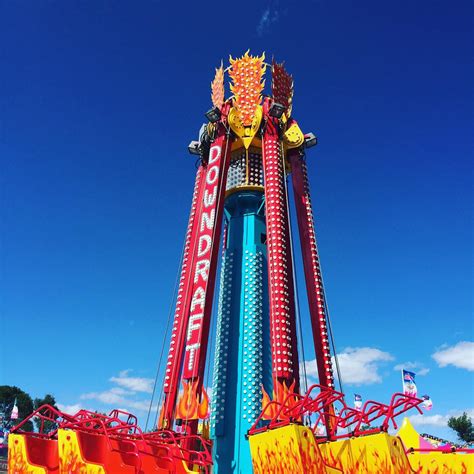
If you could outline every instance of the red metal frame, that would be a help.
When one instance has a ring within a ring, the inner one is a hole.
[[[303,261],[308,301],[313,333],[313,338],[320,385],[331,388],[335,387],[332,367],[331,354],[327,324],[326,305],[322,278],[316,239],[307,170],[305,161],[300,155],[300,150],[289,150],[288,157],[292,172],[292,179]]]
[[[295,323],[295,307],[291,265],[291,248],[288,236],[288,214],[284,170],[285,163],[282,153],[278,120],[269,115],[270,100],[266,98],[263,105],[265,122],[262,144],[262,154],[265,188],[265,205],[267,229],[268,279],[269,289],[270,333],[273,376],[291,383],[295,381],[295,388],[299,381],[299,375]],[[274,389],[278,391],[278,384]]]
[[[189,309],[191,302],[191,293],[189,290],[191,283],[191,268],[193,263],[197,232],[195,230],[198,220],[196,217],[196,210],[200,207],[202,200],[202,192],[205,176],[205,172],[201,163],[197,171],[190,215],[186,234],[182,265],[173,326],[172,330],[164,383],[164,390],[165,396],[163,408],[164,412],[161,418],[163,425],[158,428],[166,428],[172,424],[179,387],[179,380],[185,343],[186,332],[189,316]]]
[[[56,437],[58,428],[63,426],[64,424],[75,420],[74,416],[62,412],[53,406],[47,405],[43,405],[34,411],[17,425],[11,428],[11,433],[26,434],[34,435],[34,436],[46,438],[52,438]],[[29,420],[33,421],[35,418],[39,418],[41,422],[38,432],[26,432],[21,429]],[[46,420],[56,424],[57,428],[47,433],[44,430],[44,424]]]
[[[160,428],[171,427],[176,414],[176,405],[179,389],[179,380],[198,380],[197,392],[201,392],[204,373],[217,264],[219,244],[221,235],[226,177],[230,158],[230,143],[226,123],[229,104],[225,104],[222,109],[222,120],[217,126],[217,134],[210,150],[208,162],[202,163],[197,173],[191,211],[187,231],[179,286],[164,385],[165,398]],[[192,423],[191,430],[196,433],[197,423]]]
[[[311,415],[316,415],[315,421],[310,426],[318,442],[371,434],[387,431],[391,422],[395,429],[398,427],[394,419],[409,410],[414,409],[422,413],[419,405],[423,403],[422,399],[405,395],[401,393],[396,393],[392,396],[389,405],[373,401],[367,401],[361,410],[356,410],[348,406],[345,401],[342,393],[323,386],[315,384],[310,387],[304,396],[291,394],[281,403],[273,401],[266,405],[248,433],[250,435],[256,434],[269,429],[273,429],[293,423],[300,423]],[[328,416],[332,418],[325,436],[316,436],[316,428],[320,422],[326,422]],[[361,429],[363,424],[368,425],[381,419],[381,425],[372,429]],[[340,408],[338,414],[334,411],[329,411],[328,408],[336,406]],[[349,432],[338,434],[338,429],[345,429]],[[269,413],[275,413],[268,422]]]
[[[22,434],[49,439],[57,439],[57,433],[58,429],[72,430],[79,433],[85,433],[104,436],[109,450],[124,455],[132,456],[136,461],[134,466],[137,473],[142,469],[142,455],[150,456],[163,460],[168,461],[172,464],[183,461],[189,465],[198,465],[207,473],[212,465],[211,442],[198,435],[180,435],[168,430],[161,430],[150,433],[143,433],[138,424],[135,416],[122,410],[113,410],[107,415],[84,410],[80,410],[74,415],[67,414],[49,405],[43,405],[20,423],[12,429],[12,433]],[[51,421],[57,424],[57,428],[48,434],[41,431],[37,433],[24,432],[21,428],[27,422],[38,416],[42,421],[41,428],[45,421]],[[125,444],[130,449],[122,449]]]
[[[209,161],[206,165],[206,177],[203,198],[203,206],[198,220],[199,226],[199,233],[197,251],[197,256],[193,273],[194,277],[192,291],[193,299],[191,303],[190,317],[184,362],[182,378],[188,380],[197,378],[199,382],[199,392],[204,378],[205,364],[212,309],[220,241],[222,232],[222,223],[224,212],[224,202],[228,168],[230,163],[231,149],[229,138],[225,124],[229,105],[225,105],[222,111],[222,118],[223,122],[219,124],[217,136],[210,149]],[[207,267],[198,267],[207,261]],[[192,318],[196,318],[196,325],[193,324]],[[193,358],[197,360],[197,364],[192,362]],[[207,221],[203,216],[208,216]]]
[[[249,431],[249,434],[255,434],[259,432],[287,425],[292,422],[302,421],[303,417],[311,414],[324,412],[330,406],[339,401],[343,402],[344,395],[342,393],[314,383],[308,390],[305,395],[293,394],[289,394],[281,404],[277,401],[272,401],[263,408],[262,412],[256,420]],[[268,410],[272,406],[277,406],[277,411],[269,421],[263,422],[268,419],[268,414],[274,410]],[[312,396],[315,391],[319,391],[313,398]]]

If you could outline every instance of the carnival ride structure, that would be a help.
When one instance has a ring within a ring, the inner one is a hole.
[[[82,410],[72,416],[44,405],[31,416],[54,425],[54,430],[25,434],[20,423],[10,436],[9,465],[10,473],[175,473],[196,472],[233,473],[344,473],[474,472],[473,455],[469,450],[428,449],[406,419],[398,437],[388,434],[389,427],[397,428],[396,418],[411,409],[421,411],[422,399],[400,393],[394,394],[388,404],[368,400],[360,409],[351,408],[336,383],[337,362],[327,307],[316,237],[307,168],[306,151],[317,143],[315,134],[302,132],[292,113],[293,80],[281,63],[266,64],[265,57],[246,54],[230,61],[229,67],[219,66],[210,87],[213,107],[206,115],[208,120],[188,149],[197,159],[197,171],[182,258],[177,296],[156,426],[152,432],[142,432],[134,416],[116,409],[107,416]],[[303,344],[296,286],[293,240],[299,240],[319,383],[309,387],[299,367],[304,367]],[[215,285],[220,267],[215,343],[210,345]],[[264,93],[266,68],[271,68],[271,92]],[[213,367],[211,407],[205,381]],[[292,225],[289,209],[292,193],[297,224]],[[225,74],[231,78],[230,97],[225,96]]]

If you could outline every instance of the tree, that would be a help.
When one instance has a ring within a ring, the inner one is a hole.
[[[36,398],[34,401],[34,411],[44,405],[49,405],[57,409],[56,401],[54,397],[50,394],[46,394],[44,398]],[[43,433],[49,433],[57,428],[57,424],[51,421],[44,421],[43,428]],[[38,432],[41,428],[41,420],[35,416],[35,422]]]
[[[474,443],[474,427],[471,419],[465,411],[461,416],[457,417],[451,417],[448,421],[448,426],[456,432],[459,440],[468,443]]]
[[[0,386],[0,407],[4,407],[6,420],[10,420],[11,413],[16,398],[19,415],[17,420],[12,420],[13,426],[18,424],[33,412],[33,402],[31,396],[16,386],[2,385],[4,386]],[[33,424],[30,419],[22,428],[25,431],[33,431]]]

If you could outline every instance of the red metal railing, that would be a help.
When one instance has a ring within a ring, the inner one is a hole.
[[[360,411],[350,407],[344,401],[344,395],[340,392],[316,384],[311,386],[305,395],[289,394],[282,402],[272,401],[266,405],[247,434],[252,435],[269,429],[273,429],[293,423],[303,423],[309,426],[319,441],[323,441],[364,435],[387,431],[391,423],[394,428],[398,428],[395,418],[409,410],[415,409],[422,413],[420,406],[423,400],[400,393],[396,393],[392,396],[389,404],[385,404],[371,400],[366,402]],[[329,427],[324,435],[318,434],[317,430],[320,422]],[[372,425],[379,419],[380,425],[373,428],[363,428],[363,425]],[[317,416],[314,423],[310,420],[313,415]],[[334,406],[334,410],[327,409]],[[324,422],[329,418],[329,423]],[[347,432],[341,433],[341,429]]]
[[[138,474],[142,468],[142,456],[151,456],[170,463],[184,462],[190,465],[199,466],[203,472],[209,472],[212,461],[212,443],[199,435],[178,434],[170,430],[161,430],[149,433],[143,433],[137,423],[137,418],[130,413],[120,410],[113,410],[107,415],[80,409],[75,415],[66,414],[51,406],[45,405],[35,411],[12,429],[12,433],[51,439],[57,439],[57,433],[58,429],[72,430],[81,433],[86,433],[104,436],[109,450],[133,457],[135,470]],[[21,430],[27,422],[38,417],[41,421],[39,431],[33,433]],[[54,423],[54,428],[46,433],[45,426],[46,421]]]
[[[11,433],[28,434],[39,437],[52,438],[56,437],[58,428],[62,426],[63,424],[74,420],[74,416],[64,413],[52,406],[48,405],[42,405],[17,425],[11,429]],[[40,420],[38,432],[26,432],[22,429],[28,421],[33,421],[35,418]],[[45,422],[50,422],[54,423],[53,429],[46,431]]]
[[[460,448],[453,446],[449,447],[445,447],[435,448],[437,447],[429,448],[410,448],[406,450],[407,454],[418,452],[439,452],[445,454],[455,453],[459,453],[474,454],[474,448]]]

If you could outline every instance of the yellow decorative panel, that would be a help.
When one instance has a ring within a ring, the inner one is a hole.
[[[62,430],[58,430],[58,444],[60,463],[60,474],[104,474],[106,472],[102,466],[95,464],[86,462],[83,458],[76,433],[72,431]]]
[[[474,454],[451,453],[447,454],[430,452],[432,453],[418,453],[408,454],[408,458],[412,466],[417,474],[474,474]]]
[[[342,471],[330,467],[325,464],[317,445],[311,432],[307,427],[292,424],[281,428],[273,430],[269,430],[249,437],[254,474],[310,474],[315,473],[340,474]]]
[[[25,435],[14,434],[10,434],[8,440],[8,470],[9,474],[46,474],[46,470],[44,468],[30,464],[27,454]]]
[[[399,438],[383,433],[333,442],[323,443],[319,445],[322,454],[325,460],[328,464],[339,468],[346,474],[367,474],[371,473],[386,474],[406,474],[415,472],[411,467],[405,454],[403,446]]]
[[[296,148],[301,146],[304,142],[304,136],[301,130],[295,121],[286,131],[284,134],[284,142],[288,148]]]

